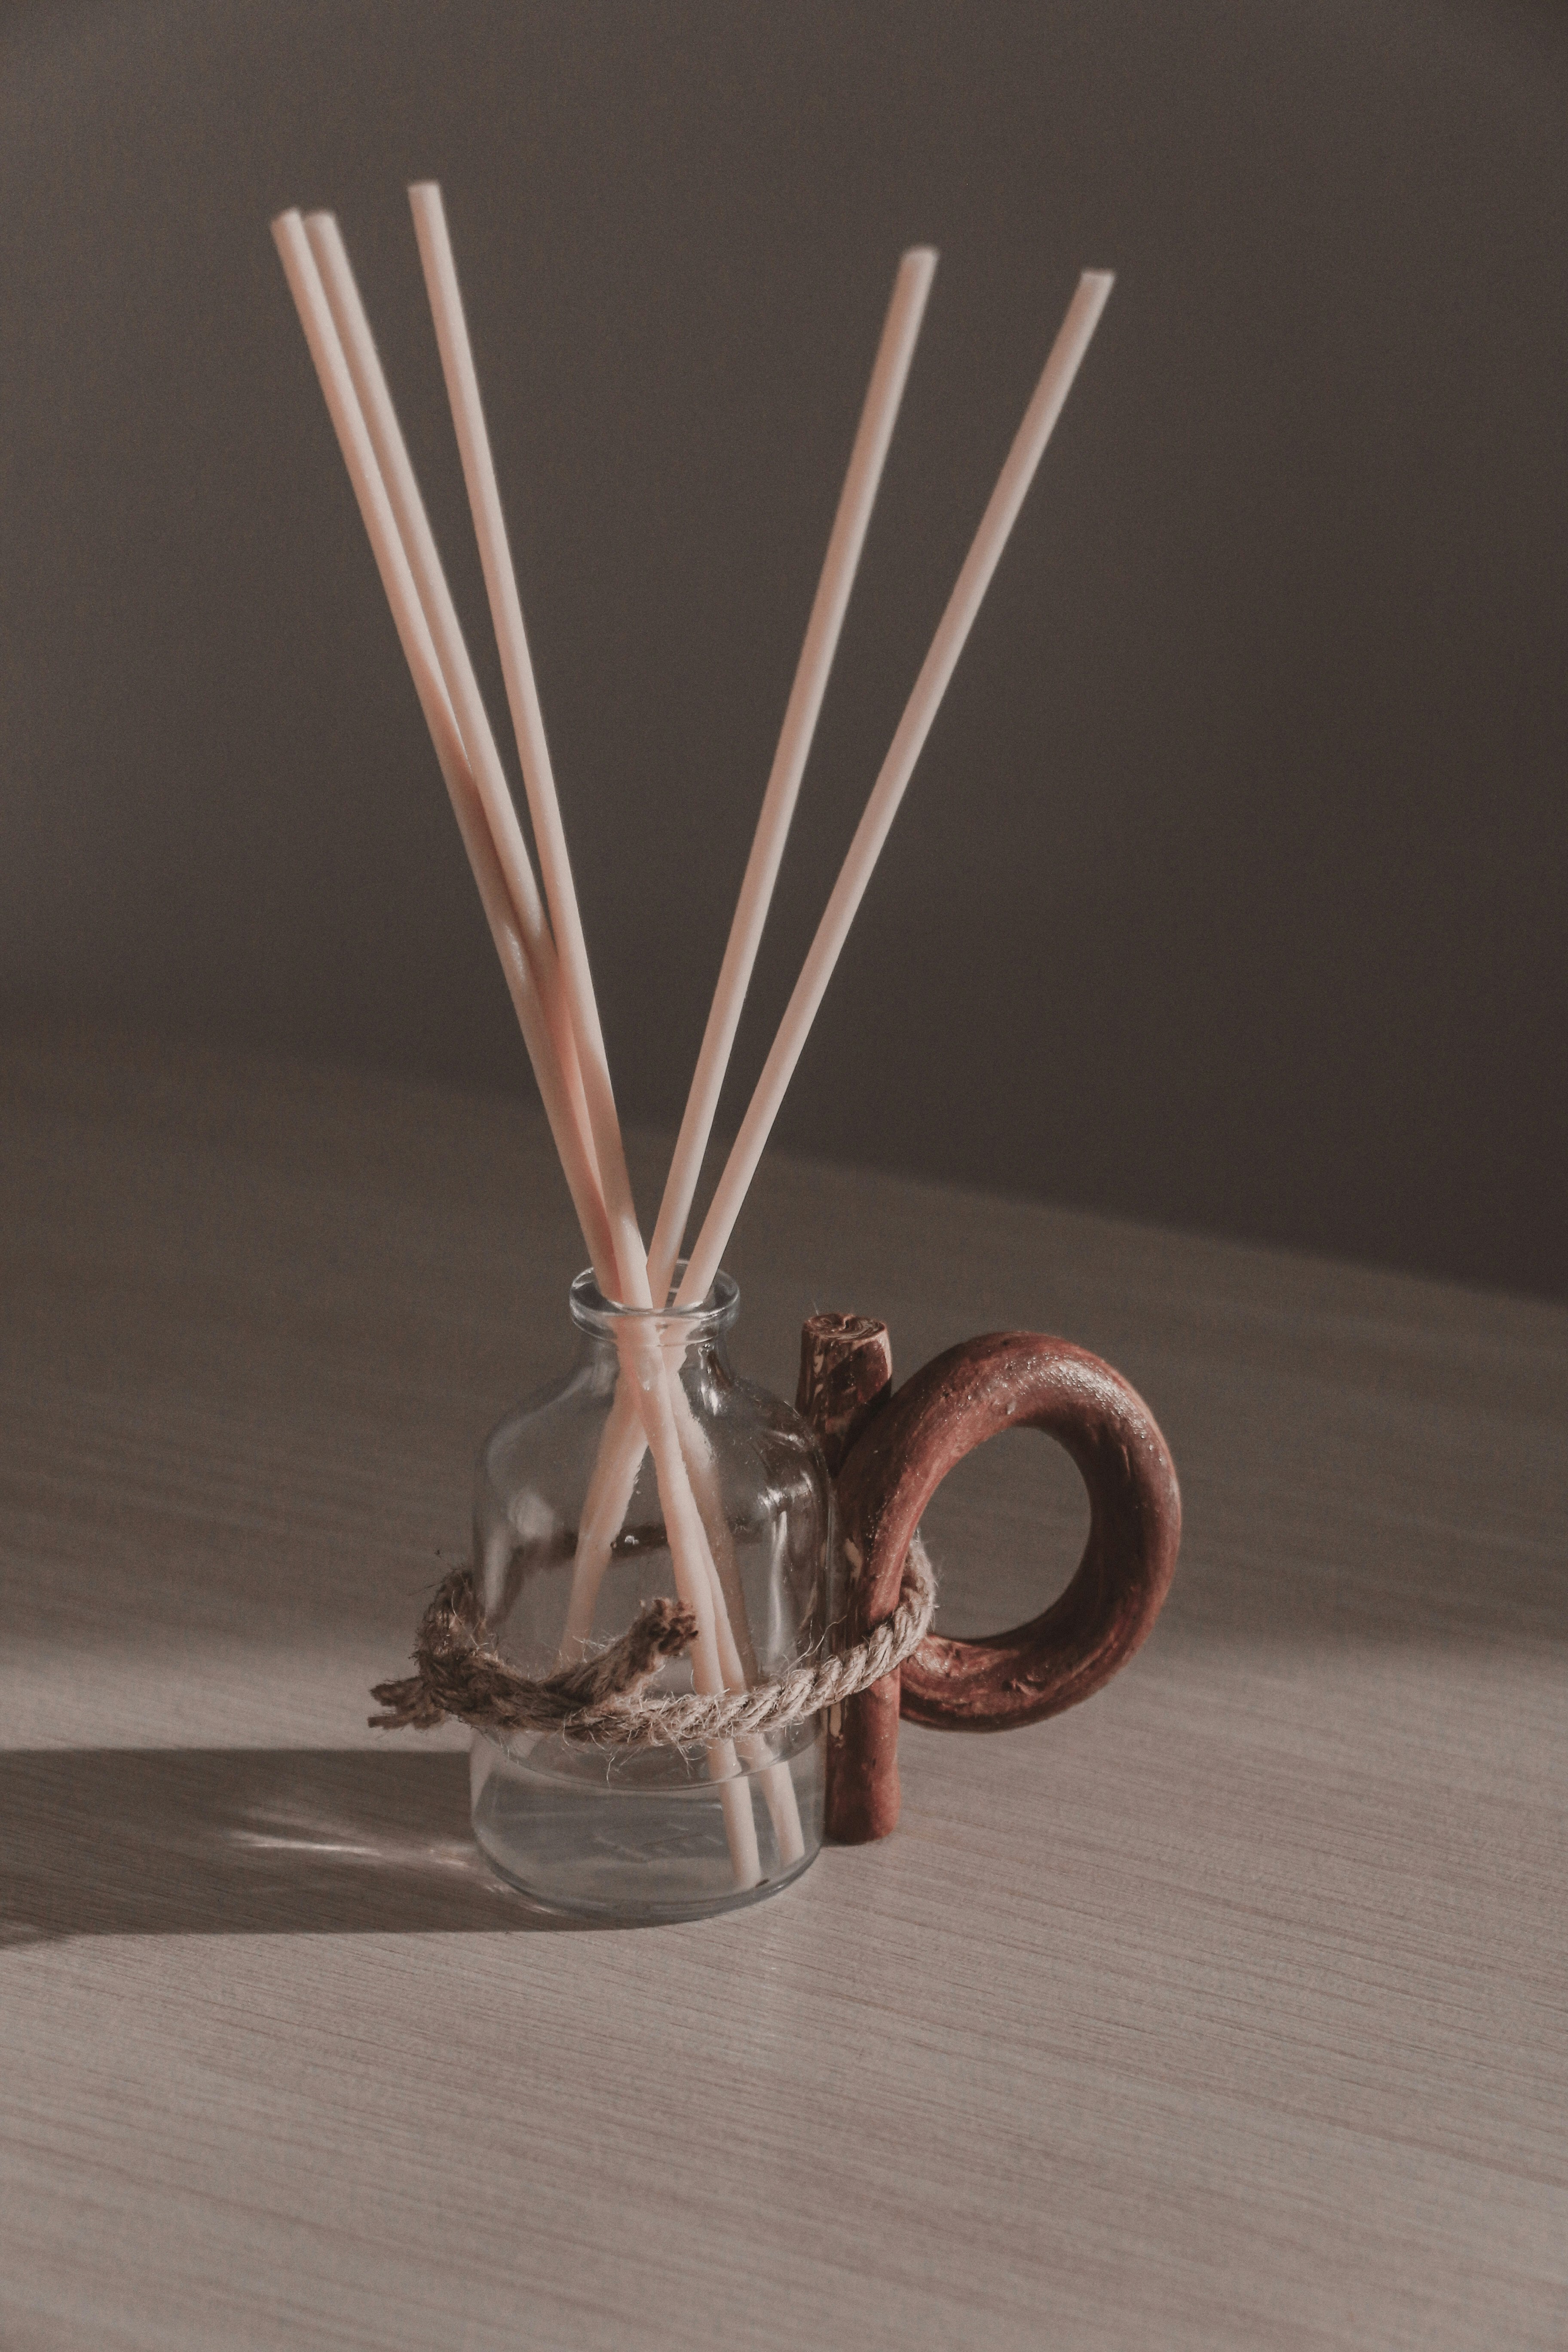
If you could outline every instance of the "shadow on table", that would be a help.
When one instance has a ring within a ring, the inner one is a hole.
[[[474,1846],[468,1824],[468,1761],[462,1754],[263,1749],[64,1749],[0,1752],[0,1945],[16,1946],[85,1935],[567,1931],[580,1924],[538,1909],[493,1877]]]

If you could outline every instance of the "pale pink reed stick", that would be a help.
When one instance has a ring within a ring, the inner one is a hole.
[[[297,212],[274,223],[274,233],[392,608],[448,787],[495,929],[501,922],[494,886],[499,880],[512,938],[518,937],[517,920],[436,655],[436,650],[310,245]],[[679,1591],[698,1619],[692,1671],[698,1688],[717,1692],[724,1688],[714,1617],[722,1599],[687,1478],[661,1377],[634,1382],[666,1505]],[[519,955],[506,967],[563,1166],[602,1287],[615,1297],[615,1261],[594,1251],[605,1228],[598,1182],[586,1165],[525,946],[518,938]],[[738,1886],[756,1885],[762,1875],[749,1796],[737,1776],[734,1750],[725,1742],[712,1759]]]
[[[1111,273],[1084,272],[973,541],[847,853],[692,1251],[678,1297],[682,1305],[700,1301],[713,1280],[822,998],[979,607],[1111,290]]]
[[[668,1293],[750,980],[927,302],[937,257],[924,247],[910,249],[900,262],[833,524],[649,1253],[649,1287],[657,1298]],[[590,1637],[598,1591],[632,1496],[643,1450],[640,1428],[628,1408],[612,1413],[591,1480],[579,1535],[562,1663],[580,1655]],[[746,1680],[754,1678],[754,1660],[742,1660]]]
[[[592,1258],[607,1261],[609,1238],[595,1171],[582,1150],[578,1129],[564,1090],[526,940],[448,696],[437,653],[300,216],[290,211],[273,223],[274,238],[293,295],[414,684],[428,727],[523,1034],[574,1203]]]
[[[656,1305],[636,1212],[560,808],[440,188],[424,182],[408,192],[487,588],[583,1081],[591,1134],[615,1252],[616,1298],[644,1312]],[[718,1649],[714,1662],[694,1651],[692,1673],[700,1689],[716,1673],[718,1688],[739,1686],[742,1662],[730,1620],[738,1591],[727,1597],[723,1536],[716,1506],[701,1511],[691,1482],[705,1467],[681,1442],[684,1394],[659,1358],[652,1381],[637,1383],[637,1407],[654,1454],[679,1590],[706,1575],[710,1586]],[[793,1788],[782,1771],[770,1775],[764,1789],[787,1860],[804,1851]],[[727,1744],[710,1759],[723,1803],[742,1835],[754,1838],[748,1790],[730,1785],[735,1753]]]

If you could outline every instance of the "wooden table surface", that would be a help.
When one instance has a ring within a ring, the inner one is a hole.
[[[737,1240],[742,1367],[789,1390],[801,1315],[817,1304],[885,1314],[904,1371],[956,1338],[1005,1325],[1058,1331],[1110,1357],[1153,1405],[1183,1474],[1187,1533],[1171,1602],[1149,1646],[1105,1694],[1058,1722],[994,1739],[904,1731],[905,1824],[885,1847],[829,1851],[788,1895],[726,1920],[638,1933],[563,1932],[492,1881],[469,1847],[460,1738],[370,1734],[365,1685],[398,1666],[437,1560],[465,1549],[469,1461],[489,1423],[564,1360],[573,1229],[542,1128],[526,1107],[392,1080],[96,1041],[29,1038],[4,1047],[4,1283],[0,2341],[8,2352],[232,2347],[1549,2347],[1568,2344],[1564,1855],[1568,1313],[1538,1305],[773,1158]],[[1066,1578],[1084,1517],[1070,1469],[1022,1432],[964,1466],[932,1514],[950,1631],[1011,1622]]]

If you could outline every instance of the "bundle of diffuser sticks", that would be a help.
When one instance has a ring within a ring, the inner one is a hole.
[[[639,1310],[665,1307],[935,265],[930,249],[910,250],[899,270],[651,1244],[645,1245],[633,1198],[547,743],[440,191],[433,183],[409,191],[419,249],[498,641],[543,891],[543,901],[344,246],[333,215],[283,214],[274,233],[477,883],[597,1281],[605,1297]],[[1077,289],[879,772],[705,1216],[672,1303],[689,1309],[708,1295],[813,1021],[982,599],[1108,298],[1111,278],[1086,271]],[[646,1453],[651,1452],[680,1596],[699,1627],[691,1657],[694,1686],[706,1693],[742,1688],[756,1677],[739,1578],[710,1497],[712,1468],[652,1324],[627,1318],[626,1367],[600,1451],[578,1534],[563,1659],[581,1654],[592,1632],[594,1605]],[[743,1770],[759,1770],[783,1860],[804,1851],[789,1772],[758,1741],[710,1749],[738,1885],[757,1884],[756,1836]]]

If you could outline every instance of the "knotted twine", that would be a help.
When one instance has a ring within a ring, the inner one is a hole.
[[[574,1744],[602,1743],[618,1748],[685,1747],[784,1727],[842,1702],[886,1676],[912,1654],[928,1631],[935,1605],[934,1577],[918,1534],[907,1555],[900,1606],[862,1641],[737,1693],[657,1696],[644,1687],[667,1659],[685,1652],[697,1633],[697,1617],[687,1605],[660,1597],[648,1603],[626,1634],[581,1664],[531,1680],[501,1655],[488,1630],[470,1570],[459,1569],[445,1579],[421,1621],[413,1653],[416,1675],[375,1685],[371,1693],[385,1711],[368,1719],[373,1727],[424,1729],[451,1717],[490,1735],[559,1734]]]

